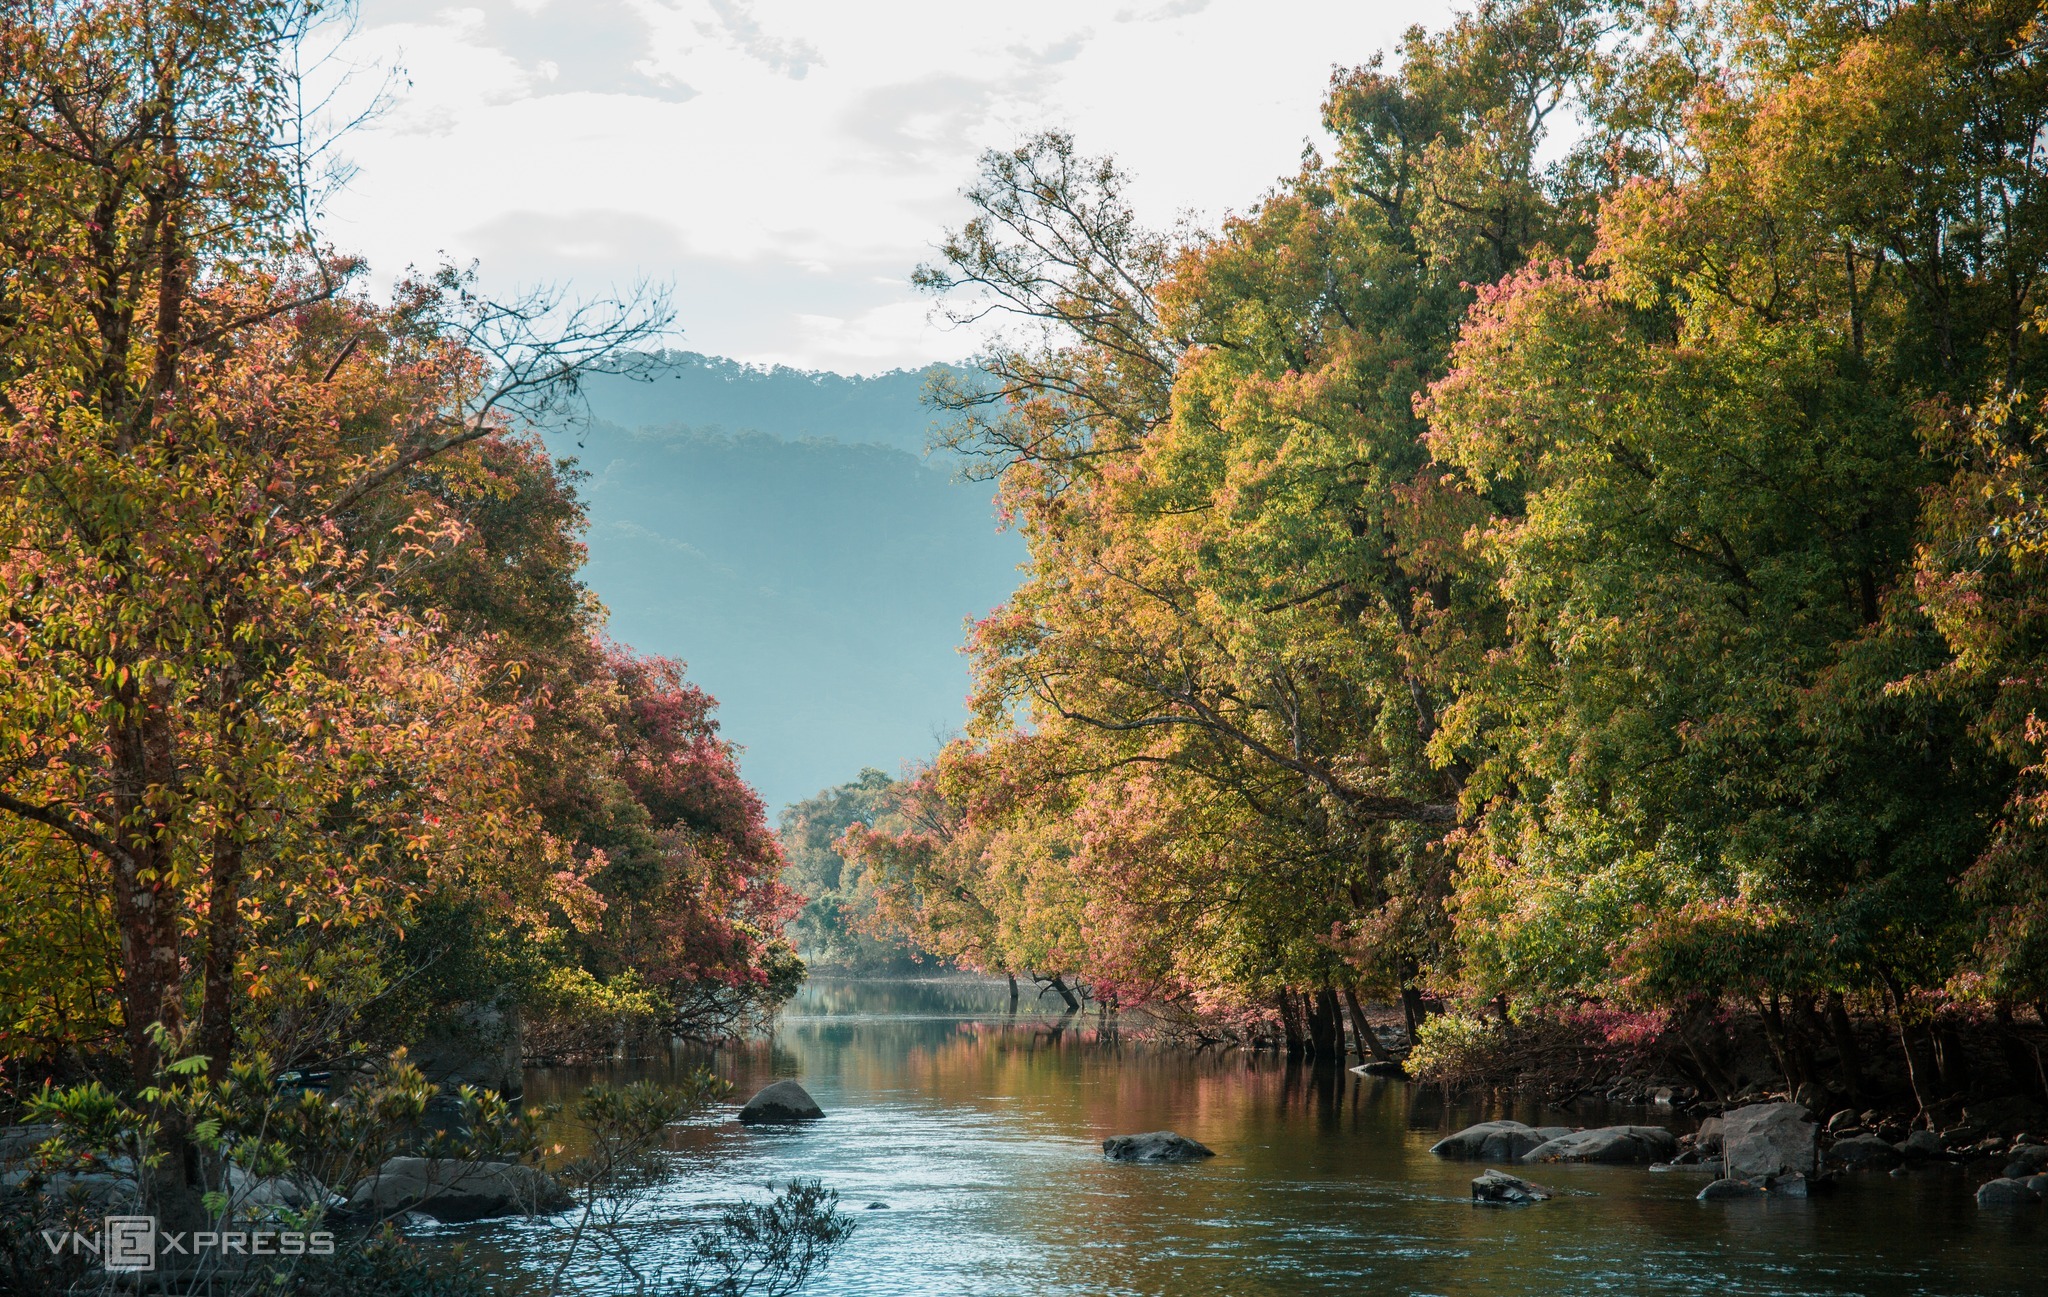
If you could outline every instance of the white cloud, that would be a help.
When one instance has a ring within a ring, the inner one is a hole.
[[[403,64],[411,89],[387,116],[346,142],[359,173],[331,206],[330,236],[387,272],[448,255],[480,258],[487,287],[569,278],[592,291],[643,276],[675,280],[686,345],[749,359],[872,370],[960,356],[971,344],[927,326],[907,276],[963,211],[978,152],[1054,124],[1072,130],[1087,151],[1115,153],[1135,177],[1134,200],[1159,225],[1188,210],[1206,221],[1253,204],[1318,132],[1318,104],[1331,69],[1391,48],[1409,22],[1442,23],[1449,1],[1168,0],[1109,15],[1098,0],[1043,0],[1029,7],[829,0],[366,0],[353,55]]]

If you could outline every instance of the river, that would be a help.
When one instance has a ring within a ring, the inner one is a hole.
[[[1505,1297],[1516,1294],[1987,1297],[2048,1291],[2048,1211],[1981,1213],[1960,1170],[1852,1177],[1833,1195],[1806,1201],[1695,1202],[1702,1177],[1629,1168],[1544,1166],[1529,1176],[1563,1192],[1552,1202],[1512,1210],[1474,1207],[1468,1190],[1479,1165],[1439,1161],[1426,1151],[1442,1133],[1491,1116],[1574,1126],[1661,1120],[1641,1109],[1560,1112],[1474,1100],[1445,1107],[1435,1091],[1236,1051],[1197,1053],[1151,1047],[1026,1003],[1011,1019],[1000,982],[812,980],[783,1012],[772,1039],[714,1055],[739,1100],[772,1079],[798,1078],[829,1116],[793,1129],[739,1127],[729,1105],[674,1129],[667,1176],[635,1204],[629,1230],[642,1266],[658,1268],[718,1203],[767,1197],[766,1185],[813,1177],[838,1191],[860,1226],[827,1274],[806,1292],[884,1297],[1379,1294]],[[1185,1167],[1112,1164],[1099,1151],[1105,1136],[1170,1128],[1208,1144],[1219,1156]],[[658,1078],[705,1061],[681,1049],[671,1059],[528,1072],[529,1101],[566,1097],[591,1081]],[[515,1221],[444,1229],[477,1250],[543,1264],[560,1249],[564,1223]],[[586,1293],[620,1291],[617,1270],[573,1269]]]

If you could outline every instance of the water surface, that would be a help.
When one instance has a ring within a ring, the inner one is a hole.
[[[1506,1297],[1513,1294],[1962,1297],[2048,1292],[2042,1271],[2048,1212],[1980,1213],[1961,1171],[1852,1178],[1831,1198],[1698,1204],[1699,1176],[1607,1167],[1544,1167],[1530,1176],[1564,1192],[1552,1202],[1519,1209],[1479,1209],[1468,1198],[1476,1164],[1440,1162],[1425,1151],[1443,1132],[1489,1116],[1574,1125],[1666,1122],[1644,1109],[1561,1112],[1475,1101],[1445,1106],[1434,1091],[1237,1051],[1198,1053],[1148,1047],[1081,1015],[1065,1020],[1026,1001],[1016,1018],[1006,1016],[1007,988],[982,982],[852,982],[815,979],[784,1012],[772,1040],[714,1056],[739,1101],[772,1079],[797,1078],[829,1114],[825,1120],[784,1129],[739,1127],[729,1105],[675,1130],[668,1177],[635,1205],[629,1234],[650,1273],[722,1202],[766,1199],[767,1186],[806,1176],[838,1190],[860,1227],[829,1273],[808,1291],[898,1297],[1331,1293]],[[1216,1159],[1187,1166],[1131,1166],[1103,1160],[1102,1138],[1157,1129],[1174,1129],[1216,1149]],[[590,1081],[656,1078],[702,1064],[706,1056],[680,1051],[670,1058],[603,1067],[528,1072],[529,1099],[565,1098]],[[564,1224],[511,1222],[464,1229],[471,1247],[541,1258],[558,1251]],[[591,1293],[621,1290],[620,1272],[593,1264],[576,1272]]]

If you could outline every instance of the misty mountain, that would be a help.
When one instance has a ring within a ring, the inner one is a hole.
[[[783,367],[755,367],[722,357],[675,351],[661,353],[651,374],[635,378],[598,374],[584,380],[584,396],[595,420],[627,428],[682,426],[767,433],[786,440],[822,438],[843,442],[880,444],[923,456],[935,416],[921,404],[927,378],[950,367],[938,365],[871,376],[853,376]]]
[[[965,720],[966,662],[958,651],[967,618],[984,616],[1013,590],[1025,551],[1019,536],[998,530],[988,484],[958,481],[947,464],[926,461],[907,448],[923,446],[932,417],[920,402],[923,374],[906,372],[863,378],[785,369],[753,369],[720,359],[671,352],[653,383],[600,378],[587,391],[595,422],[548,438],[551,451],[577,459],[590,516],[588,582],[610,608],[612,635],[625,644],[685,660],[691,678],[718,697],[724,735],[745,747],[741,768],[775,811],[872,766],[889,770],[929,754]]]

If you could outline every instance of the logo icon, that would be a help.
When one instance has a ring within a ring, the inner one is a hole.
[[[156,1267],[157,1254],[156,1237],[157,1222],[153,1216],[110,1216],[104,1220],[104,1266],[107,1271],[128,1272],[153,1271]]]

